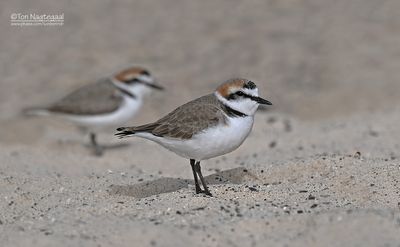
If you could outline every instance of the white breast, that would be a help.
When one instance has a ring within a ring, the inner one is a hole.
[[[228,118],[227,124],[221,124],[215,127],[208,129],[193,136],[192,139],[186,140],[171,139],[153,136],[153,135],[146,133],[138,133],[135,135],[155,141],[169,150],[185,158],[199,160],[205,160],[231,152],[240,146],[249,134],[252,128],[254,120],[253,116],[230,118]]]

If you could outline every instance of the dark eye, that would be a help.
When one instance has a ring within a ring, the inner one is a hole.
[[[242,91],[238,91],[237,93],[236,91],[236,95],[240,96],[244,96],[244,93]]]
[[[131,84],[139,82],[139,79],[135,78],[130,80],[129,80],[125,83]]]
[[[150,73],[146,70],[144,70],[144,72],[143,70],[141,74],[143,75],[150,76]]]

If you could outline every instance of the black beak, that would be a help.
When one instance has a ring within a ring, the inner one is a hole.
[[[260,97],[254,97],[253,100],[260,104],[267,105],[272,105],[272,104],[271,102]]]
[[[164,87],[161,86],[157,84],[150,83],[146,83],[146,85],[152,88],[159,90],[164,90]]]

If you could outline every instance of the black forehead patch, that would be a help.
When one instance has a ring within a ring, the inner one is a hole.
[[[244,84],[243,88],[251,89],[255,89],[256,87],[255,83],[251,81],[247,82],[246,84]]]
[[[144,70],[139,74],[143,75],[150,76],[150,73],[146,70]]]

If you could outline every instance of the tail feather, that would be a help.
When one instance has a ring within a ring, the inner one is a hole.
[[[157,125],[158,124],[151,123],[153,124],[149,124],[133,127],[121,127],[116,130],[120,132],[118,132],[114,135],[116,136],[120,138],[120,139],[123,138],[129,137],[134,135],[138,132],[147,132],[151,133]]]
[[[120,132],[118,132],[114,135],[121,139],[124,138],[131,136],[135,134],[135,131],[132,130],[132,127],[121,127],[116,130]]]

